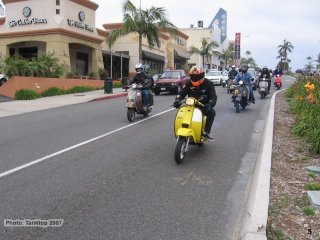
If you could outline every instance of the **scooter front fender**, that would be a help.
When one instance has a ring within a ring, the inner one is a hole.
[[[182,137],[189,137],[193,138],[191,139],[194,143],[196,138],[195,136],[195,132],[192,129],[186,128],[179,128],[177,132],[177,137],[181,136]]]

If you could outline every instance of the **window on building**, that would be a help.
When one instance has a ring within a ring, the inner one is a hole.
[[[60,6],[60,0],[56,0],[56,5],[59,6]]]
[[[11,56],[15,55],[15,48],[10,48],[9,51],[9,55]]]
[[[38,48],[36,47],[28,47],[24,48],[19,48],[19,55],[27,59],[31,59],[38,56]]]
[[[56,14],[59,15],[60,13],[60,9],[56,9]]]

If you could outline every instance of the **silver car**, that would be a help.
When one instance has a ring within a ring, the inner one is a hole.
[[[221,85],[223,78],[222,72],[217,70],[213,71],[209,71],[205,74],[205,78],[206,78],[212,82],[213,82],[214,85]]]

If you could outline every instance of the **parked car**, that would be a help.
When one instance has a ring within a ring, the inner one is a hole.
[[[222,74],[222,72],[217,70],[210,70],[206,72],[205,77],[206,78],[212,82],[213,82],[214,85],[221,85],[224,77]]]
[[[160,78],[162,74],[156,74],[152,76],[152,77],[155,83],[159,78],[160,80]]]
[[[186,82],[188,78],[184,70],[180,69],[176,69],[178,70],[166,70],[161,76],[161,77],[156,80],[154,86],[154,91],[155,95],[159,95],[162,92],[170,92],[176,94],[178,93]]]
[[[0,74],[0,86],[5,83],[8,79],[8,77],[6,75],[2,74]]]

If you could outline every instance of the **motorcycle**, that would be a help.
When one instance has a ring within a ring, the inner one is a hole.
[[[238,85],[236,85],[234,90],[232,98],[232,102],[234,103],[234,107],[236,108],[236,112],[239,113],[240,111],[240,105],[243,110],[248,106],[249,106],[249,90],[242,80],[240,80]]]
[[[135,117],[135,114],[141,114],[145,117],[147,117],[150,112],[152,111],[153,99],[153,95],[150,90],[149,93],[149,102],[150,104],[146,107],[143,106],[142,97],[142,89],[144,88],[142,84],[138,84],[134,83],[130,86],[128,93],[126,106],[127,110],[127,117],[129,122],[133,122]]]
[[[274,79],[274,85],[276,86],[277,90],[281,90],[280,89],[282,86],[282,78],[280,74],[277,74]]]
[[[183,102],[184,103],[178,110],[175,118],[174,131],[176,139],[177,139],[175,149],[175,160],[177,164],[181,164],[186,155],[186,154],[189,149],[189,145],[195,145],[202,146],[205,140],[202,136],[206,123],[206,116],[201,112],[200,108],[204,106],[200,101],[188,96]]]
[[[259,85],[259,93],[261,97],[261,99],[264,99],[267,94],[269,94],[269,80],[270,79],[266,78],[265,73],[259,80],[258,87]]]

